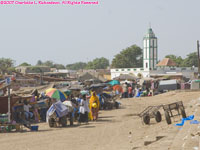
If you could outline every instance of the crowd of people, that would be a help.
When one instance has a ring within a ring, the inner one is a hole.
[[[134,84],[128,84],[126,81],[123,85],[122,83],[122,92],[121,97],[124,98],[140,97],[143,95],[144,96],[152,96],[152,93],[148,87],[145,87],[145,90],[144,87],[140,88],[140,87]],[[119,92],[117,91],[115,92],[119,94]]]
[[[79,98],[77,99],[75,99],[71,97],[72,102],[75,104],[76,104],[75,111],[78,110],[78,121],[80,125],[83,122],[88,123],[89,119],[91,121],[96,121],[98,118],[98,114],[100,107],[100,103],[99,98],[96,93],[95,91],[92,91],[90,96],[86,94],[80,94]]]
[[[80,94],[78,98],[75,98],[72,94],[68,95],[68,96],[67,100],[71,101],[73,104],[74,108],[73,115],[75,121],[76,119],[80,125],[83,122],[88,123],[89,120],[94,121],[98,120],[98,114],[104,100],[103,100],[101,96],[94,91],[89,92],[91,93]],[[42,99],[46,99],[47,98],[44,93],[39,94],[35,91],[32,95],[32,97],[30,101],[25,100],[20,104],[23,105],[23,112],[26,120],[34,119],[35,122],[46,121],[46,113],[48,109],[53,103],[52,99],[49,98],[49,102],[47,107],[45,108],[41,108],[39,109],[34,107],[34,105],[30,105]],[[128,98],[144,96],[152,96],[152,92],[151,91],[147,86],[145,87],[138,86],[137,84],[133,83],[129,83],[125,82],[125,83],[120,85],[121,87],[121,91],[116,90],[115,92],[117,92],[114,94],[121,94],[121,98]],[[18,113],[16,110],[16,114]]]
[[[86,94],[80,94],[80,97],[76,99],[72,97],[68,97],[68,100],[72,101],[75,107],[74,108],[74,113],[76,113],[78,123],[80,124],[83,122],[88,123],[89,119],[91,121],[95,121],[98,119],[98,115],[100,107],[100,103],[99,98],[96,93],[95,91],[92,91],[90,96]],[[46,121],[46,113],[48,109],[48,107],[50,107],[53,102],[52,98],[48,100],[51,101],[51,102],[43,112],[41,108],[39,109],[34,107],[34,102],[36,102],[38,101],[37,96],[36,97],[34,93],[33,96],[31,100],[25,100],[17,105],[13,107],[13,120],[16,120],[14,121],[19,122],[23,120],[35,122]],[[20,112],[19,110],[20,107]]]
[[[17,122],[18,123],[23,123],[24,121],[28,121],[36,123],[43,121],[45,122],[46,120],[46,111],[47,113],[48,108],[51,104],[50,103],[46,104],[46,102],[42,108],[41,106],[38,108],[39,107],[35,107],[35,103],[36,105],[38,101],[46,99],[48,97],[42,97],[42,95],[37,94],[33,93],[32,96],[32,98],[30,100],[26,99],[25,100],[21,100],[13,106],[12,110],[12,114],[13,120]],[[48,100],[50,101],[49,97]]]

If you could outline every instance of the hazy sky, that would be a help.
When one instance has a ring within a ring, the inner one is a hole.
[[[100,5],[79,5],[72,6],[68,5],[48,5],[44,6],[40,5],[16,5],[4,6],[0,5],[0,47],[1,57],[11,58],[16,60],[16,65],[24,62],[28,62],[34,65],[39,59],[44,61],[51,60],[57,63],[61,63],[65,65],[79,61],[87,62],[97,57],[105,57],[110,60],[123,49],[134,44],[138,45],[142,48],[142,43],[143,37],[146,33],[150,22],[153,30],[158,38],[158,47],[159,59],[162,59],[165,55],[170,54],[180,55],[184,58],[188,53],[196,51],[196,42],[200,37],[200,0],[98,0]]]

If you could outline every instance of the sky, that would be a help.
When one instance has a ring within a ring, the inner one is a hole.
[[[187,54],[196,51],[196,41],[200,39],[200,11],[199,13],[200,4],[200,0],[98,0],[98,5],[0,5],[0,57],[10,58],[16,61],[15,66],[25,62],[35,65],[38,60],[46,61],[51,60],[55,63],[60,63],[65,65],[81,61],[86,62],[90,61],[96,58],[103,57],[107,58],[111,61],[120,51],[134,44],[143,48],[142,41],[150,25],[158,39],[158,51],[159,59],[163,59],[166,55],[173,54],[185,58]]]

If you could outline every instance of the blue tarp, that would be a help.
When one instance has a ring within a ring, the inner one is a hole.
[[[189,122],[191,123],[189,124],[200,124],[200,121],[195,120],[193,120]]]
[[[143,92],[138,92],[138,95],[137,93],[136,97],[140,97],[142,93]]]
[[[113,80],[108,83],[109,84],[113,86],[116,85],[120,85],[120,82],[117,80]]]
[[[186,118],[182,118],[182,122],[175,125],[178,126],[183,126],[185,122],[185,121],[189,120],[193,120],[194,119],[194,115],[192,115]]]
[[[55,104],[53,104],[55,109],[56,109],[57,116],[60,117],[64,116],[68,114],[68,108],[60,101],[56,102]]]

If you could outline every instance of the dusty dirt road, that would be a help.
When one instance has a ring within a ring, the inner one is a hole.
[[[156,123],[155,119],[151,119],[151,125],[143,125],[140,118],[136,115],[148,106],[153,105],[166,104],[182,100],[186,109],[186,114],[189,115],[195,114],[195,119],[199,121],[200,107],[200,92],[180,92],[171,92],[152,97],[124,99],[120,101],[122,104],[121,109],[117,109],[106,111],[101,111],[99,115],[99,120],[96,122],[91,122],[87,125],[83,124],[79,126],[75,125],[74,127],[58,128],[49,128],[46,123],[39,123],[39,132],[28,132],[30,131],[19,133],[0,133],[0,150],[67,150],[65,149],[74,150],[144,150],[156,150],[180,150],[184,149],[187,150],[194,149],[199,147],[199,136],[194,134],[199,131],[199,125],[193,125],[187,124],[181,128],[173,125],[180,122],[181,117],[175,117],[172,121],[172,125],[167,125],[162,110],[162,122]]]

